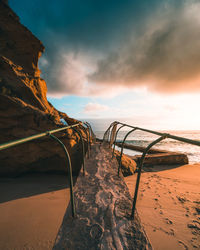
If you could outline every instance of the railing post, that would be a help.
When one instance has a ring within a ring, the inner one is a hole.
[[[113,143],[114,140],[113,140],[115,137],[116,132],[118,123],[116,122],[114,122],[114,123],[111,130],[110,135],[110,137],[108,141],[109,145],[109,147],[111,147]]]
[[[87,126],[88,130],[89,144],[89,145],[91,151],[91,139],[90,126],[85,122],[83,123]]]
[[[68,163],[69,175],[70,189],[70,193],[71,207],[72,217],[74,218],[76,214],[75,209],[74,195],[73,190],[73,183],[72,172],[71,161],[70,156],[68,152],[68,151],[65,146],[60,139],[59,139],[55,136],[49,133],[48,135],[53,139],[57,141],[62,147],[64,151],[67,158]]]
[[[121,151],[119,163],[118,170],[118,175],[119,177],[119,173],[121,168],[121,161],[123,153],[124,145],[125,142],[127,137],[128,137],[128,135],[138,129],[136,128],[133,129],[126,134],[122,143],[121,147]]]
[[[107,134],[108,134],[108,139],[109,137],[110,130],[114,123],[115,122],[111,123],[107,130],[105,131],[102,142],[102,145],[104,141]]]
[[[83,166],[83,175],[85,175],[85,158],[84,160],[85,156],[85,150],[83,138],[81,132],[74,128],[73,129],[77,134],[78,132],[79,137],[80,136],[82,147],[82,160],[83,164],[82,162]]]
[[[159,142],[167,138],[167,134],[163,134],[163,135],[148,145],[144,152],[143,152],[140,162],[138,170],[138,173],[136,183],[134,196],[133,203],[132,212],[131,217],[134,219],[135,210],[137,198],[139,188],[141,173],[143,165],[144,160],[146,155],[151,148],[153,146]]]
[[[113,146],[114,144],[112,155],[112,159],[114,157],[114,153],[116,144],[117,137],[119,130],[125,126],[127,125],[123,125],[121,126],[120,126],[116,132],[114,141]]]
[[[91,139],[92,137],[94,141],[96,141],[96,137],[92,129],[92,125],[91,127],[90,123],[86,122],[90,128],[91,134]]]
[[[90,152],[90,147],[89,143],[88,132],[86,128],[82,125],[82,127],[84,130],[86,135],[87,141],[87,151],[88,149],[87,154],[88,160],[90,155],[90,154],[89,150]]]

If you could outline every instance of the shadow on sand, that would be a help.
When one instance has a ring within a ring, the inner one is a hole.
[[[2,203],[22,198],[24,198],[32,196],[59,190],[67,188],[69,188],[69,185],[68,176],[63,174],[35,173],[31,173],[33,174],[27,174],[19,177],[11,178],[0,178],[0,203]],[[72,179],[74,179],[74,185],[77,178],[76,176]]]
[[[178,168],[183,166],[183,164],[179,165],[181,164],[175,164],[177,165],[173,164],[175,165],[151,165],[143,166],[143,172],[159,172],[173,169]]]

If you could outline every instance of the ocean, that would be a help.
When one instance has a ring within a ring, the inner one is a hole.
[[[165,139],[159,143],[155,146],[153,147],[160,149],[172,151],[179,152],[187,154],[190,163],[200,163],[200,147],[188,144],[174,140],[170,139]],[[148,145],[159,136],[141,131],[134,131],[133,133],[128,136],[126,143],[132,144],[133,145],[142,146],[144,147]],[[200,140],[200,130],[196,131],[191,130],[183,131],[176,131],[171,130],[165,131],[167,130],[163,131],[160,131],[160,132],[173,134],[174,135],[191,139],[196,140]],[[128,130],[124,131],[120,131],[118,134],[117,141],[121,142],[128,131]],[[142,153],[134,151],[133,150],[125,149],[124,149],[124,153],[130,155],[138,155]],[[105,131],[101,131],[97,130],[94,129],[94,130],[96,137],[102,139]],[[116,149],[120,150],[120,148],[116,147]]]

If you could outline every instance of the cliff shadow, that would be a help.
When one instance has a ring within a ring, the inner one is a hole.
[[[69,182],[68,180],[69,176],[63,174],[43,173],[30,173],[32,174],[28,174],[13,178],[0,178],[0,203],[2,203],[18,199],[25,198],[32,196],[46,193],[61,190],[67,188],[69,188]],[[74,176],[73,178],[74,184],[75,184],[77,177],[78,176]]]

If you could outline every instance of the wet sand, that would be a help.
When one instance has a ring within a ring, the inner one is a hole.
[[[178,167],[162,166],[155,166],[151,168],[146,168],[146,172],[142,173],[138,199],[137,204],[137,210],[142,223],[152,245],[155,250],[190,249],[200,249],[200,164],[195,164],[191,165],[186,165]],[[135,176],[131,176],[124,178],[129,188],[131,195],[133,194],[135,186],[136,174]]]
[[[67,184],[67,176],[57,175],[51,175],[33,174],[17,178],[1,178],[0,181],[0,249],[39,249],[52,249],[55,239],[63,219],[67,207],[69,202],[69,188]]]

